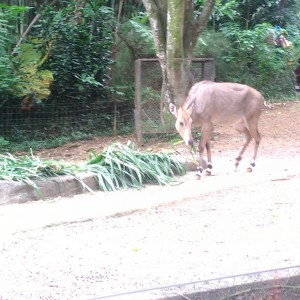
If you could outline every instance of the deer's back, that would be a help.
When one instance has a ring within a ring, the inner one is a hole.
[[[194,101],[194,106],[192,116],[193,122],[200,125],[204,122],[223,123],[233,123],[243,118],[249,119],[253,116],[259,117],[263,104],[263,96],[256,90],[246,85],[234,83],[208,83],[206,82],[202,84],[198,83],[192,87],[189,93],[189,97],[190,101]]]

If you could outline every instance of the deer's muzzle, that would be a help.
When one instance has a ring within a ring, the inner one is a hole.
[[[187,142],[187,146],[192,147],[193,147],[194,143],[195,142],[191,139],[190,138]]]

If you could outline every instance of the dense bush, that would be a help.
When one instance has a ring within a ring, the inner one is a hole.
[[[109,8],[103,5],[98,1],[89,1],[81,8],[76,7],[76,1],[71,1],[60,3],[61,7],[48,5],[36,7],[35,13],[39,13],[41,16],[19,47],[15,46],[19,37],[17,33],[11,34],[14,22],[18,24],[16,9],[29,9],[16,6],[5,6],[0,12],[5,18],[1,19],[0,46],[0,106],[3,116],[0,121],[0,134],[11,141],[18,141],[31,138],[38,139],[53,138],[54,135],[70,134],[75,131],[81,131],[85,133],[98,132],[107,134],[111,131],[114,108],[111,98],[110,76],[112,39],[114,24],[114,12]]]
[[[216,61],[217,72],[217,81],[229,81],[245,83],[255,87],[261,91],[267,98],[278,98],[285,96],[294,95],[294,82],[295,80],[293,71],[298,57],[297,45],[298,41],[297,38],[293,38],[294,47],[284,49],[276,46],[269,41],[269,36],[273,29],[271,25],[265,23],[256,26],[251,30],[242,30],[237,23],[229,23],[224,25],[219,32],[208,30],[200,39],[194,51],[195,55],[214,57]]]
[[[0,107],[12,96],[17,88],[17,85],[20,79],[15,69],[17,62],[15,58],[10,54],[12,46],[15,40],[11,35],[12,26],[12,22],[17,18],[16,14],[11,11],[13,10],[6,6],[0,7]]]
[[[109,69],[111,64],[112,28],[111,23],[114,18],[113,12],[107,7],[98,5],[96,1],[88,2],[78,16],[75,9],[76,1],[71,1],[68,5],[57,11],[52,7],[48,6],[43,8],[40,13],[42,14],[41,20],[35,29],[34,34],[40,37],[44,40],[45,51],[47,52],[47,59],[42,67],[51,70],[53,74],[53,82],[51,86],[51,94],[50,101],[60,103],[67,99],[71,100],[75,106],[81,104],[87,105],[97,102],[107,102],[107,83],[109,79]]]

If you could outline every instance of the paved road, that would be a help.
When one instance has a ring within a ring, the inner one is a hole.
[[[152,186],[140,191],[122,191],[114,193],[77,196],[71,199],[57,199],[53,201],[38,202],[0,207],[0,299],[91,299],[119,293],[256,271],[298,265],[300,261],[299,219],[300,215],[300,181],[299,160],[265,159],[255,173],[232,173],[225,164],[223,169],[216,170],[216,176],[208,177],[199,182],[194,180],[191,174],[187,175],[181,185],[162,187]],[[136,299],[151,299],[140,293]]]

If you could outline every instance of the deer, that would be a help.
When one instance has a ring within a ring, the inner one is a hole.
[[[233,125],[238,132],[243,135],[243,143],[238,155],[235,159],[235,171],[237,169],[244,153],[253,138],[255,142],[253,156],[247,171],[252,172],[254,168],[258,150],[261,140],[261,136],[258,130],[258,123],[264,103],[264,99],[261,93],[255,89],[247,85],[237,83],[227,82],[202,81],[193,85],[190,90],[186,99],[178,109],[173,103],[169,103],[169,110],[176,118],[175,127],[187,146],[193,148],[194,142],[192,135],[192,124],[201,127],[201,136],[198,147],[199,155],[199,162],[196,172],[196,178],[200,179],[205,168],[206,174],[211,176],[212,168],[211,139],[213,130],[213,126],[217,124],[226,124]],[[207,164],[203,157],[205,148],[207,152]]]

